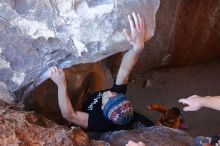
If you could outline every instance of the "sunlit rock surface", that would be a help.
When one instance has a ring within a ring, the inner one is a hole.
[[[125,146],[126,143],[130,140],[136,141],[136,142],[140,141],[144,142],[147,146],[194,146],[192,137],[191,137],[187,134],[179,130],[175,129],[173,129],[161,126],[158,126],[154,127],[149,127],[143,128],[127,131],[116,131],[111,133],[107,133],[103,135],[101,139],[110,143],[111,145],[112,146]]]
[[[4,102],[0,101],[0,145],[4,146],[15,145],[29,146],[32,145],[43,146],[41,145],[66,146],[71,146],[69,145],[78,146],[107,146],[108,144],[100,141],[96,141],[92,140],[79,128],[73,127],[72,129],[62,126],[58,125],[55,123],[33,112],[28,112],[20,111],[12,106]]]
[[[129,49],[129,44],[127,43],[122,31],[124,27],[129,29],[129,24],[127,19],[127,15],[135,11],[138,12],[146,18],[146,24],[148,28],[146,39],[150,38],[154,35],[155,25],[155,16],[160,4],[159,0],[131,0],[68,0],[64,1],[60,0],[0,0],[0,81],[4,83],[9,91],[16,95],[18,99],[27,93],[42,82],[46,78],[43,74],[50,66],[57,65],[60,67],[68,67],[74,64],[84,63],[97,61],[113,54]]]

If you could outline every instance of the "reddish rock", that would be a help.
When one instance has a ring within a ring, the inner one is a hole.
[[[214,58],[219,57],[220,55],[220,24],[220,0],[196,0],[192,1],[188,0],[184,0],[179,4],[175,22],[174,23],[174,28],[172,37],[170,42],[169,49],[172,53],[170,64],[178,65],[182,65],[195,63],[208,60]]]
[[[45,145],[62,146],[104,146],[109,144],[100,141],[96,141],[92,140],[79,128],[73,127],[75,128],[70,129],[66,127],[58,125],[55,123],[33,112],[29,112],[14,110],[12,106],[1,101],[0,102],[0,145],[6,145],[37,146]]]
[[[220,55],[220,15],[220,1],[218,0],[176,0],[161,0],[161,4],[159,9],[157,13],[156,22],[157,26],[155,32],[155,36],[145,44],[145,50],[141,55],[139,60],[133,72],[136,76],[142,75],[152,68],[163,66],[178,66],[194,64],[207,61],[218,58]],[[119,63],[121,59],[120,55],[116,55],[113,57],[107,58],[106,64],[115,75],[117,68],[115,68]]]

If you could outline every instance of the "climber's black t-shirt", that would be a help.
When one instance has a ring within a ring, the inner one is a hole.
[[[112,92],[114,92],[120,94],[126,94],[127,86],[127,84],[122,85],[118,85],[114,84],[112,88],[110,89],[99,91],[91,95],[84,104],[83,107],[83,111],[89,114],[88,125],[87,131],[110,131],[114,130],[131,129],[135,128],[135,126],[141,126],[139,125],[148,126],[153,126],[153,122],[152,122],[140,114],[134,113],[133,119],[130,123],[123,125],[118,125],[113,123],[104,116],[101,108],[102,104],[102,96],[105,91],[109,90]]]

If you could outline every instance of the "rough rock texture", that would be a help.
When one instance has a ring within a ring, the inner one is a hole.
[[[188,1],[183,1],[179,4],[178,9],[178,13],[176,16],[176,22],[174,25],[173,34],[169,45],[169,49],[172,55],[170,60],[170,64],[175,65],[182,65],[195,63],[208,60],[220,56],[220,48],[219,50],[220,44],[219,42],[220,38],[220,1],[218,0],[211,1],[207,0],[201,1],[194,1],[186,0]]]
[[[42,146],[40,145],[67,146],[110,146],[110,144],[113,146],[124,146],[129,140],[133,140],[137,141],[140,140],[144,142],[148,145],[155,146],[167,145],[172,146],[192,146],[192,138],[185,133],[181,131],[168,128],[164,127],[158,127],[144,128],[127,131],[119,131],[111,133],[105,133],[102,137],[100,141],[91,140],[80,128],[74,127],[70,129],[66,127],[58,125],[55,123],[33,112],[28,112],[22,111],[16,107],[15,107],[4,102],[0,101],[0,145],[18,145],[27,146],[31,145]]]
[[[154,35],[155,25],[155,16],[160,4],[159,0],[139,0],[138,3],[134,0],[67,0],[64,2],[60,0],[0,0],[0,78],[1,84],[4,84],[11,93],[17,97],[18,100],[27,93],[42,82],[46,78],[43,74],[51,65],[56,65],[62,68],[81,63],[94,62],[121,51],[123,51],[129,48],[129,44],[126,40],[122,32],[123,27],[129,28],[127,17],[127,15],[132,13],[134,11],[138,12],[146,18],[146,24],[148,28],[146,39],[150,38]]]
[[[0,99],[8,103],[11,103],[15,100],[13,98],[7,89],[7,86],[2,82],[0,82]]]
[[[101,0],[97,1],[87,0],[69,0],[64,3],[62,1],[54,0],[37,1],[35,0],[1,0],[0,3],[0,82],[1,91],[4,91],[4,95],[7,95],[9,91],[16,95],[18,100],[26,93],[27,93],[45,80],[45,76],[40,76],[49,66],[56,65],[64,67],[79,63],[88,62],[92,62],[128,48],[128,44],[124,41],[125,39],[120,32],[123,26],[128,26],[125,15],[133,11],[140,11],[142,15],[149,10],[155,8],[154,15],[158,6],[158,1],[153,0],[149,1],[144,0],[139,3],[135,1],[117,0]],[[155,35],[146,45],[146,49],[142,54],[136,67],[135,74],[143,74],[150,68],[165,65],[183,65],[192,64],[209,60],[220,56],[219,44],[220,36],[220,0],[198,0],[194,1],[186,0],[161,0],[159,9],[157,14]],[[111,64],[114,67],[120,61],[114,58],[107,65]],[[148,4],[149,8],[145,10],[143,3],[153,2],[154,6]],[[152,19],[148,20],[154,24],[153,17],[147,17]],[[111,11],[113,3],[115,7]],[[107,25],[109,21],[113,25]],[[101,38],[100,42],[95,41]],[[104,48],[105,44],[109,48]]]
[[[142,54],[136,66],[134,73],[136,75],[144,74],[145,72],[154,67],[169,65],[175,66],[186,65],[194,64],[211,60],[220,57],[220,42],[219,44],[220,36],[220,0],[192,0],[160,0],[160,7],[157,13],[156,23],[157,25],[155,32],[155,36],[151,40],[146,43],[144,52]],[[116,70],[115,73],[117,72],[117,68],[115,68],[119,61],[120,57],[112,57],[107,64],[109,66],[113,66],[110,70]]]
[[[99,141],[94,141],[89,138],[80,128],[76,128],[74,127],[71,129],[59,125],[36,114],[32,112],[28,112],[20,111],[17,109],[13,109],[13,106],[9,105],[4,102],[0,101],[0,145],[5,146],[11,145],[16,146],[16,145],[29,146],[40,146],[44,145],[63,146],[108,146],[109,144]]]
[[[72,66],[72,67],[64,70],[67,82],[67,90],[73,106],[75,110],[80,110],[82,106],[82,104],[86,99],[86,97],[96,91],[106,89],[111,87],[113,83],[113,80],[109,71],[101,62],[97,62],[99,63],[84,64]],[[27,110],[34,110],[41,114],[42,114],[48,118],[60,123],[66,122],[65,121],[62,117],[58,104],[57,87],[51,80],[47,80],[39,86],[33,91],[24,99],[24,103],[26,107]]]
[[[157,127],[152,127],[146,128],[136,129],[128,131],[116,131],[111,133],[107,133],[104,135],[103,135],[101,139],[110,143],[111,145],[112,146],[125,146],[126,143],[130,140],[136,141],[136,142],[140,141],[144,142],[147,146],[193,146],[193,140],[190,136],[183,132],[182,131],[169,128],[160,126],[155,126]]]
[[[219,91],[220,84],[220,59],[210,62],[187,66],[177,67],[173,68],[173,67],[156,68],[147,72],[142,76],[135,77],[129,85],[127,95],[130,100],[133,104],[136,111],[143,114],[152,120],[155,121],[159,120],[162,116],[161,113],[154,111],[146,111],[146,105],[155,103],[159,103],[168,107],[178,107],[181,109],[185,106],[177,102],[180,98],[184,98],[188,97],[192,95],[209,96],[220,96],[220,89]],[[220,118],[215,118],[220,114],[219,111],[213,110],[206,108],[204,108],[196,112],[183,112],[185,121],[190,128],[185,131],[192,136],[196,136],[200,135],[211,136],[220,133],[219,122],[220,124]]]
[[[144,5],[133,0],[99,0],[99,2],[90,0],[67,0],[65,4],[62,0],[0,0],[0,98],[9,102],[13,100],[10,94],[15,95],[17,100],[30,91],[45,80],[44,72],[52,65],[56,65],[60,67],[68,67],[74,64],[96,61],[115,53],[124,49],[128,49],[125,39],[120,32],[123,26],[129,27],[125,16],[133,11],[137,11],[136,7],[145,14],[143,9]],[[128,95],[140,109],[150,102],[161,102],[168,106],[174,105],[179,106],[176,101],[180,98],[184,98],[193,94],[208,95],[219,95],[219,84],[218,71],[214,69],[220,65],[216,64],[204,68],[203,66],[194,69],[188,68],[184,70],[179,69],[169,72],[166,68],[161,70],[155,70],[156,74],[147,72],[149,68],[167,65],[173,65],[177,66],[197,63],[213,59],[220,56],[220,20],[220,0],[161,0],[159,10],[157,14],[155,35],[151,40],[146,43],[146,49],[142,54],[136,67],[133,78],[138,80],[136,84],[135,80],[130,84]],[[99,65],[95,68],[92,64],[79,66],[78,69],[66,69],[66,73],[68,78],[68,90],[73,104],[76,109],[80,109],[80,104],[84,101],[84,96],[97,90],[109,87],[112,82],[112,78],[106,81],[108,72]],[[60,113],[57,102],[56,87],[50,80],[48,80],[31,93],[25,100],[29,109],[37,111],[58,122],[63,122]],[[190,113],[186,115],[191,127],[189,132],[194,135],[215,133],[219,123],[216,119],[216,113],[212,111],[201,111],[197,113]],[[114,75],[117,73],[121,55],[111,57],[105,62],[112,71]],[[155,8],[154,15],[158,6],[147,5],[151,8]],[[112,6],[112,1],[116,7],[110,13]],[[106,49],[102,47],[107,44],[112,47]],[[200,75],[203,69],[207,70],[204,75]],[[101,38],[100,42],[96,42],[96,38]],[[74,20],[70,16],[69,14],[74,14]],[[149,1],[144,0],[140,2],[148,3]],[[212,125],[211,131],[207,125]],[[140,112],[145,113],[144,108]],[[107,25],[110,21],[112,26]],[[205,114],[208,118],[204,119]],[[153,22],[154,17],[151,17]],[[115,27],[111,29],[107,28]]]

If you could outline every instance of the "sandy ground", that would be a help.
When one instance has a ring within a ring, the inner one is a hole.
[[[159,103],[166,106],[171,107],[179,107],[182,109],[183,106],[176,101],[181,98],[185,98],[191,95],[198,95],[205,96],[209,95],[211,96],[220,95],[220,62],[218,59],[217,61],[186,67],[170,68],[153,70],[145,73],[145,74],[135,78],[129,85],[128,92],[128,97],[133,103],[136,111],[140,112],[152,120],[156,120],[160,118],[161,114],[156,112],[150,111],[150,112],[145,110],[146,105],[154,103]],[[214,110],[206,109],[202,109],[197,112],[190,112],[184,113],[185,120],[189,126],[189,130],[184,130],[193,136],[203,135],[210,136],[216,134],[220,134],[220,112]]]

